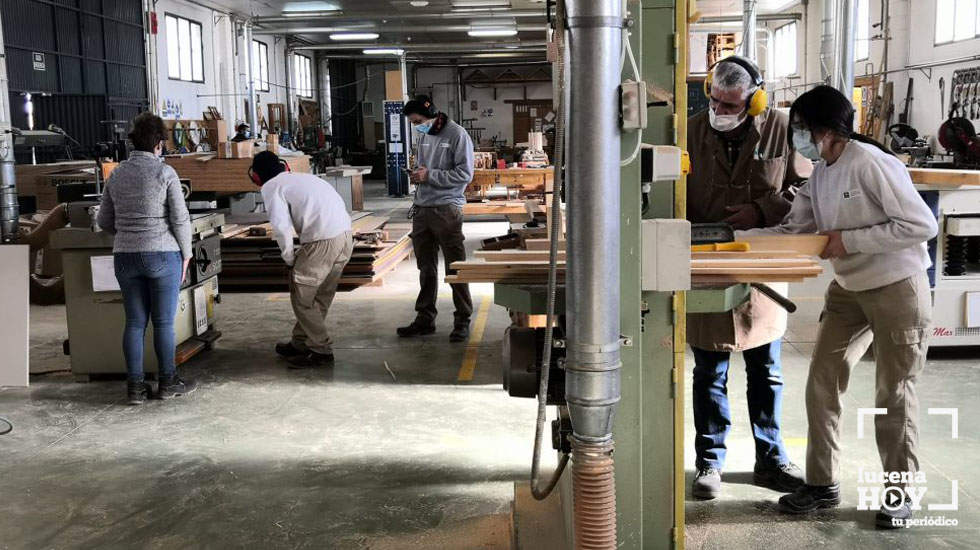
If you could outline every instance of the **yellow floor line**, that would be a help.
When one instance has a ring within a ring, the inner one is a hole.
[[[490,308],[492,301],[491,296],[487,295],[483,297],[471,335],[465,353],[463,362],[459,371],[457,380],[460,382],[472,381],[476,366],[479,350],[479,345],[482,340]]]

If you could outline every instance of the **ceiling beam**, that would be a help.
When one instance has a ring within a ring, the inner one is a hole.
[[[419,33],[431,34],[438,33],[464,33],[468,31],[485,27],[498,28],[492,25],[386,25],[358,24],[351,25],[319,26],[299,25],[284,27],[263,28],[258,34],[305,34],[328,33],[361,32],[367,31],[381,33],[386,32]],[[500,27],[514,28],[519,32],[546,32],[546,24],[534,25],[509,25],[501,24]]]
[[[354,22],[419,20],[432,21],[462,19],[490,19],[535,18],[546,19],[546,14],[544,10],[490,10],[467,12],[419,13],[421,12],[387,14],[374,12],[365,12],[353,13],[339,12],[335,14],[326,14],[286,16],[259,16],[251,18],[254,24],[263,26],[276,23],[307,23],[316,21],[331,22],[350,20]]]

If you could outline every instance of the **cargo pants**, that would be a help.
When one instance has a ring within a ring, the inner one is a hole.
[[[420,288],[415,307],[417,314],[416,323],[423,325],[433,325],[437,315],[436,305],[439,285],[438,266],[438,250],[442,250],[446,274],[455,273],[449,266],[455,261],[465,261],[466,257],[462,227],[463,222],[462,207],[455,205],[441,205],[432,207],[414,206],[413,224],[411,237],[419,271]],[[454,326],[468,326],[473,309],[471,296],[467,284],[451,284],[452,292],[455,309],[454,318]]]
[[[846,391],[851,371],[873,342],[876,365],[876,389],[874,407],[886,409],[888,414],[874,416],[876,442],[884,472],[914,472],[918,470],[918,401],[915,390],[915,382],[926,361],[928,330],[933,309],[927,273],[923,272],[892,284],[864,291],[846,291],[835,281],[830,284],[820,322],[805,393],[808,422],[806,481],[809,485],[825,486],[839,483],[841,395]],[[862,407],[871,407],[862,400]]]
[[[310,350],[323,354],[332,354],[332,341],[326,328],[326,316],[334,298],[343,270],[350,258],[353,250],[352,233],[348,231],[333,238],[302,244],[297,250],[293,267],[290,276],[290,298],[296,321],[292,335],[292,345],[301,350]]]

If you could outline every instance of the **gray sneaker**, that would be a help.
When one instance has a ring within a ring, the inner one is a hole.
[[[897,501],[902,497],[896,497],[889,492],[888,497],[890,500],[888,504],[892,509],[883,505],[880,510],[876,515],[876,527],[879,529],[897,529],[904,528],[907,521],[912,517],[911,504],[908,498],[900,504]]]
[[[696,474],[692,486],[692,494],[696,499],[705,500],[715,499],[719,494],[721,487],[721,473],[718,469],[710,468],[700,468]]]

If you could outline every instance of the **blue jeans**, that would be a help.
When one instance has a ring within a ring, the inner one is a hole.
[[[726,453],[725,439],[730,430],[731,418],[727,390],[727,385],[730,353],[704,350],[692,347],[695,363],[693,378],[693,404],[696,433],[695,444],[697,469],[708,468],[723,469]],[[742,352],[746,364],[748,409],[755,442],[756,464],[767,467],[783,464],[789,461],[781,436],[779,423],[781,418],[783,381],[780,360],[780,340]]]
[[[145,333],[148,321],[152,319],[154,330],[154,346],[158,362],[158,376],[160,380],[171,378],[175,372],[175,339],[174,322],[182,276],[182,258],[180,252],[142,252],[138,253],[114,253],[114,268],[123,296],[126,320],[123,338],[123,347],[129,382],[141,382],[144,378],[143,365]]]

